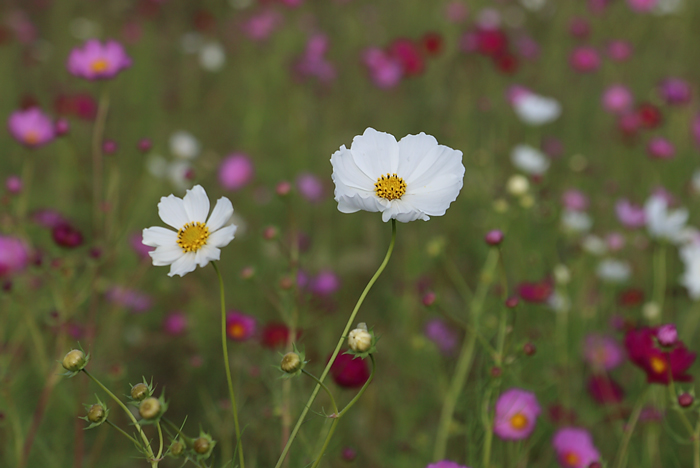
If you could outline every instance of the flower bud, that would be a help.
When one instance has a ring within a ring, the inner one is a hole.
[[[485,236],[485,241],[488,245],[493,246],[497,246],[501,244],[504,238],[503,232],[499,230],[490,230]]]
[[[179,457],[184,454],[185,448],[185,447],[183,443],[179,441],[174,441],[170,447],[170,452],[169,450],[170,455],[174,456],[175,457]]]
[[[656,335],[658,341],[661,346],[668,347],[675,345],[678,340],[678,336],[676,326],[673,324],[666,324],[658,328]]]
[[[430,291],[424,294],[422,298],[422,303],[427,307],[431,306],[435,302],[436,298],[436,294],[434,292]]]
[[[62,364],[65,369],[71,372],[77,372],[83,369],[87,363],[87,359],[83,350],[73,349],[66,354],[63,359]]]
[[[103,405],[99,403],[93,405],[88,409],[87,416],[87,420],[92,423],[98,424],[102,422],[106,419],[107,414],[105,409]]]
[[[694,396],[688,393],[684,393],[678,396],[678,403],[681,407],[685,408],[689,407],[693,404],[694,400]]]
[[[291,183],[287,181],[283,181],[279,183],[278,183],[276,187],[276,191],[277,195],[282,196],[286,196],[290,191],[292,187]]]
[[[279,234],[279,230],[274,226],[269,226],[264,229],[263,234],[263,238],[266,240],[273,240],[277,238]]]
[[[133,386],[132,386],[130,394],[131,398],[136,401],[141,401],[150,396],[150,389],[145,383],[139,383]]]
[[[519,300],[518,297],[514,296],[510,296],[505,302],[505,306],[509,308],[514,308],[519,304]]]
[[[194,441],[193,446],[195,452],[201,455],[206,454],[210,449],[210,442],[204,437],[199,437]]]
[[[523,346],[523,351],[527,356],[531,356],[535,354],[536,353],[536,349],[535,345],[529,342]]]
[[[139,413],[141,417],[147,420],[151,420],[158,417],[161,411],[161,403],[157,398],[153,397],[149,397],[142,401],[139,406]]]
[[[349,346],[352,351],[362,353],[367,352],[371,348],[372,342],[372,337],[366,328],[360,328],[358,327],[350,332],[348,336],[348,342]]]
[[[493,378],[497,378],[501,376],[502,375],[502,371],[501,367],[495,366],[494,366],[490,369],[490,373]]]
[[[287,352],[283,357],[281,363],[281,368],[285,373],[292,374],[300,370],[302,366],[303,362],[299,355],[295,352]]]

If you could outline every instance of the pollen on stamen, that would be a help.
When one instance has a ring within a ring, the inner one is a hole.
[[[94,61],[93,61],[90,66],[91,70],[95,73],[99,73],[103,72],[108,68],[108,64],[107,60],[103,59],[98,59]]]
[[[204,223],[198,222],[192,222],[185,225],[178,231],[177,240],[177,244],[182,248],[184,252],[196,252],[206,244],[209,236],[209,229]]]
[[[378,197],[390,200],[400,199],[406,193],[406,182],[395,174],[390,174],[388,173],[379,177],[375,183],[375,192]]]

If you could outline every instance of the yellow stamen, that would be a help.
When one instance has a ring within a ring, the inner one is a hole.
[[[35,145],[39,143],[40,138],[38,132],[34,131],[28,131],[24,136],[24,142],[28,145]]]
[[[178,231],[177,240],[177,244],[182,248],[184,252],[195,252],[205,245],[209,236],[209,229],[204,223],[198,222],[193,222],[185,225],[183,228]]]
[[[234,323],[228,326],[228,333],[230,337],[235,338],[242,338],[245,334],[245,328],[239,323]]]
[[[577,453],[571,451],[567,453],[566,453],[563,458],[562,460],[564,464],[568,467],[574,468],[575,467],[579,465],[580,459],[580,458]]]
[[[95,73],[101,73],[107,70],[107,69],[109,65],[108,61],[102,58],[101,58],[92,62],[90,66],[91,70]]]
[[[388,174],[388,173],[379,177],[374,185],[375,187],[375,193],[381,198],[389,200],[399,199],[406,193],[406,182],[395,174]]]
[[[521,430],[525,428],[527,426],[528,422],[528,418],[524,415],[521,413],[517,413],[510,419],[510,423],[514,430]]]
[[[652,356],[650,359],[650,365],[653,371],[658,374],[662,374],[666,372],[667,368],[667,364],[665,360],[657,356]]]

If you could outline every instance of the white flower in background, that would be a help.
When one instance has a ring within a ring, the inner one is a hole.
[[[666,201],[663,197],[653,195],[646,202],[644,208],[646,219],[647,229],[650,235],[655,238],[676,242],[680,241],[689,215],[688,210],[684,209],[669,210]]]
[[[521,196],[526,194],[529,190],[529,182],[527,178],[519,174],[517,174],[512,176],[507,180],[506,185],[506,190],[512,195],[517,196]]]
[[[691,180],[691,185],[693,189],[696,193],[700,193],[700,169],[696,169],[693,173]]]
[[[631,268],[628,262],[615,259],[609,258],[603,260],[600,262],[596,271],[599,278],[604,281],[612,283],[619,283],[627,281],[631,275]]]
[[[679,251],[680,257],[684,265],[685,269],[680,278],[680,282],[688,291],[689,296],[694,300],[700,299],[700,242],[696,241],[687,244],[680,248]]]
[[[226,62],[226,55],[223,46],[217,42],[209,42],[202,46],[199,51],[199,60],[201,67],[208,71],[213,72],[221,70]]]
[[[556,312],[563,313],[569,312],[571,303],[568,297],[556,291],[554,291],[550,296],[546,303]]]
[[[653,12],[659,15],[670,14],[676,13],[680,11],[684,5],[683,4],[683,0],[658,0]]]
[[[561,106],[558,101],[552,98],[543,97],[533,93],[524,93],[513,101],[513,107],[516,114],[524,123],[536,126],[545,124],[555,120],[561,115]]]
[[[546,3],[546,0],[520,0],[521,5],[527,9],[531,11],[538,11],[542,9]]]
[[[173,231],[162,227],[151,227],[143,230],[143,244],[156,248],[148,254],[152,257],[154,266],[171,266],[168,276],[178,275],[183,276],[192,271],[198,266],[203,267],[213,260],[220,260],[220,249],[228,244],[234,238],[237,226],[229,223],[234,212],[230,199],[223,197],[218,200],[208,220],[210,202],[204,189],[198,185],[187,191],[183,199],[174,196],[162,197],[158,205],[159,215],[163,222],[177,230]]]
[[[521,144],[514,147],[510,154],[511,161],[515,167],[528,174],[535,175],[542,175],[547,171],[550,165],[549,159],[540,151],[528,145]]]
[[[183,159],[194,159],[199,155],[200,149],[199,141],[189,132],[180,130],[170,135],[169,144],[171,152],[177,157]]]
[[[462,152],[438,144],[435,138],[426,134],[408,135],[398,141],[390,134],[367,128],[363,134],[354,138],[350,150],[343,145],[330,157],[333,169],[332,178],[335,184],[334,194],[340,212],[351,213],[361,210],[381,213],[384,223],[393,218],[403,223],[421,219],[427,221],[430,216],[441,216],[457,197],[462,187],[465,169],[462,163]]]
[[[191,176],[193,169],[189,162],[180,160],[181,161],[174,161],[168,164],[165,176],[176,189],[181,192],[191,187],[192,183],[192,178]]]
[[[181,39],[181,44],[183,51],[187,54],[193,54],[198,52],[202,46],[203,40],[200,34],[196,32],[188,32],[183,35]]]
[[[565,285],[569,283],[571,279],[570,271],[567,266],[563,264],[559,264],[554,267],[553,272],[554,278],[557,284],[561,285]]]
[[[607,251],[607,244],[601,237],[591,234],[584,237],[581,243],[581,246],[584,251],[588,253],[596,256],[600,256],[604,255]]]
[[[590,216],[585,211],[563,210],[561,222],[565,230],[579,233],[588,231],[591,229],[593,222]]]

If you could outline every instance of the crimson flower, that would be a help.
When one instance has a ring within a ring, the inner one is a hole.
[[[665,348],[657,347],[656,340],[658,328],[641,327],[643,328],[629,330],[625,338],[625,346],[632,362],[646,372],[648,382],[669,385],[671,377],[674,381],[687,382],[692,381],[693,377],[686,372],[696,359],[696,353],[689,351],[680,339],[671,347]]]

